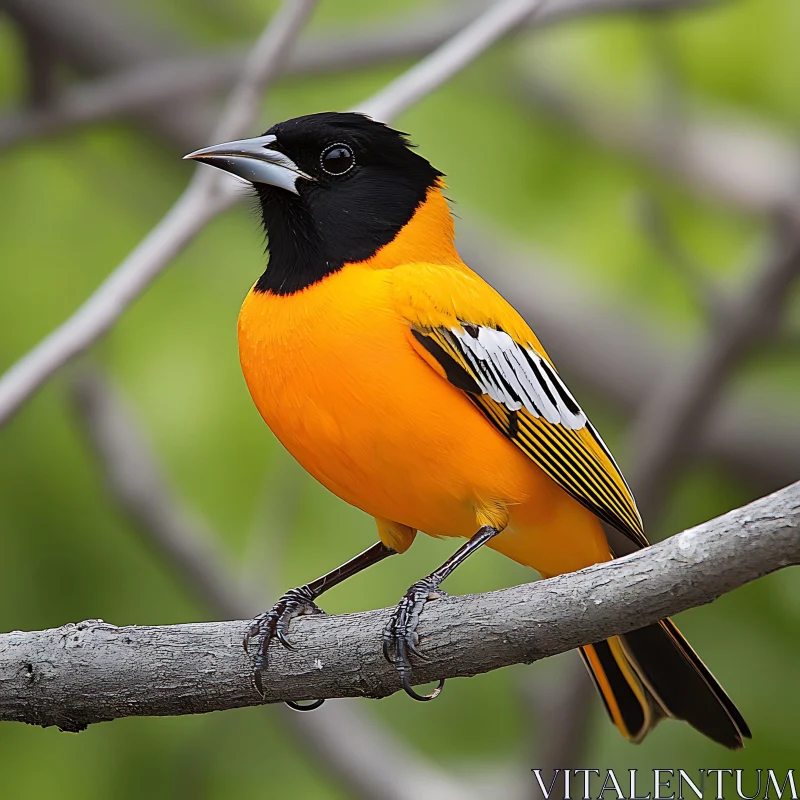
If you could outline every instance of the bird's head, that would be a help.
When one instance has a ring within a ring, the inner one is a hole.
[[[262,136],[205,147],[185,156],[224,170],[252,184],[257,193],[268,238],[269,267],[255,288],[279,294],[296,292],[341,269],[344,264],[369,261],[399,237],[411,220],[431,201],[436,219],[442,218],[441,234],[452,248],[452,226],[448,209],[440,191],[442,174],[414,150],[404,134],[366,116],[354,113],[318,113],[277,123]],[[439,245],[430,231],[438,227],[427,223],[424,245],[435,254]]]

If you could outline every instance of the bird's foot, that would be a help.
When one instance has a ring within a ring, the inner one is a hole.
[[[253,678],[256,689],[263,697],[264,693],[261,676],[262,670],[266,668],[268,648],[272,639],[277,639],[282,646],[290,650],[296,650],[288,638],[290,622],[298,616],[324,614],[323,610],[317,606],[309,589],[304,586],[290,590],[280,598],[272,608],[254,618],[249,627],[243,640],[243,647],[248,653],[251,640],[256,639],[257,649],[254,661],[254,673]],[[297,710],[312,710],[320,706],[324,701],[316,700],[306,706],[301,706],[293,701],[286,701],[287,705]]]
[[[412,667],[409,656],[413,655],[423,661],[427,659],[418,649],[420,640],[417,630],[420,615],[426,602],[448,596],[439,587],[439,581],[432,575],[412,585],[403,597],[392,614],[384,629],[383,638],[383,651],[385,659],[394,665],[399,675],[405,692],[414,699],[422,701],[432,700],[439,695],[444,685],[444,679],[440,679],[439,684],[429,695],[420,695],[411,686]]]

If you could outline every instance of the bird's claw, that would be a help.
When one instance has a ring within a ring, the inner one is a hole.
[[[271,641],[276,638],[285,649],[296,650],[288,638],[288,634],[291,621],[298,616],[310,614],[325,614],[323,610],[316,605],[310,592],[304,587],[299,587],[284,594],[271,609],[255,617],[248,628],[242,643],[245,651],[249,652],[250,641],[255,639],[258,645],[253,665],[254,669],[253,680],[258,693],[264,696],[261,673],[267,664],[267,653]],[[287,703],[297,710],[307,710],[318,707],[323,701],[315,701],[309,706],[300,706],[292,702]]]
[[[400,677],[403,688],[408,695],[417,700],[430,701],[439,695],[444,685],[444,679],[440,679],[439,684],[429,695],[420,695],[411,686],[412,667],[410,660],[411,655],[423,661],[427,660],[418,647],[420,641],[417,628],[421,612],[426,602],[448,596],[439,587],[438,580],[428,577],[412,585],[400,601],[386,625],[383,634],[383,653],[386,660],[394,665]]]

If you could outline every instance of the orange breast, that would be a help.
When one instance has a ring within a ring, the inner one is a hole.
[[[496,515],[499,522],[510,512],[509,532],[496,540],[496,547],[517,560],[553,574],[550,553],[569,547],[576,536],[583,544],[572,553],[583,565],[608,557],[586,532],[600,529],[593,516],[562,491],[523,454],[491,426],[465,395],[445,381],[410,347],[408,323],[396,313],[392,299],[392,271],[352,265],[301,292],[286,297],[250,292],[239,316],[240,357],[247,384],[260,413],[277,437],[310,474],[341,498],[370,514],[435,535],[468,536]]]
[[[371,514],[437,534],[471,535],[481,493],[518,503],[525,494],[524,481],[511,476],[505,481],[494,479],[485,459],[474,457],[480,451],[504,452],[507,464],[526,460],[487,424],[470,402],[439,377],[414,351],[407,340],[409,326],[393,312],[389,271],[350,266],[299,294],[283,297],[251,293],[244,303],[239,322],[240,355],[247,384],[263,418],[283,444],[311,474],[340,497]]]

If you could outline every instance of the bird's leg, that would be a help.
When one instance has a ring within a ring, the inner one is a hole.
[[[383,642],[383,651],[385,658],[397,668],[405,692],[417,700],[430,700],[438,696],[444,684],[444,679],[440,680],[438,687],[430,695],[420,695],[411,688],[411,665],[409,656],[412,654],[425,661],[418,648],[419,640],[417,628],[421,611],[427,601],[447,596],[440,588],[440,584],[462,563],[474,552],[501,531],[489,526],[483,526],[439,568],[426,577],[412,585],[400,601],[384,629]]]
[[[257,690],[263,695],[261,672],[266,667],[268,647],[272,639],[277,639],[281,645],[290,650],[295,649],[288,638],[289,627],[292,619],[305,614],[324,614],[315,601],[321,594],[350,577],[396,552],[382,543],[378,542],[334,570],[302,586],[290,590],[280,598],[271,609],[255,617],[248,629],[243,641],[244,650],[248,651],[251,638],[257,640],[258,648],[254,663],[254,682]],[[310,706],[298,706],[292,702],[287,701],[288,705],[299,710],[307,710],[318,707],[322,701],[316,701]]]

